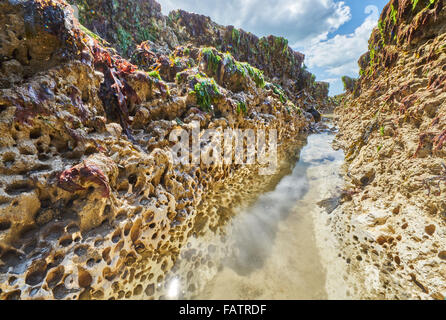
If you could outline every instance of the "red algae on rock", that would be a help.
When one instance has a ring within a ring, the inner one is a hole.
[[[215,66],[201,53],[204,47],[215,46],[214,55],[223,57],[214,38],[208,39],[206,32],[187,45],[184,39],[193,39],[185,34],[178,34],[176,42],[173,35],[180,30],[165,28],[165,39],[154,43],[152,53],[146,44],[135,50],[145,50],[145,59],[125,60],[138,42],[114,44],[110,33],[103,32],[98,36],[81,25],[73,15],[73,8],[62,0],[32,1],[4,1],[0,3],[0,86],[0,292],[0,299],[130,299],[163,297],[166,287],[165,278],[175,273],[174,264],[188,238],[205,230],[217,230],[230,219],[234,207],[248,194],[260,194],[275,181],[276,177],[258,177],[258,165],[244,166],[223,163],[208,165],[178,165],[171,162],[169,134],[176,129],[190,130],[198,120],[202,129],[252,129],[277,131],[279,161],[295,156],[313,118],[305,109],[318,102],[309,102],[314,87],[301,67],[303,56],[283,44],[280,53],[274,38],[258,39],[251,34],[240,32],[240,46],[230,62],[248,71],[239,75],[229,67],[220,78],[211,72]],[[246,53],[245,37],[265,47],[269,54],[276,55],[273,66],[258,55]],[[229,181],[233,183],[233,193],[224,204],[219,202],[218,186]],[[212,83],[212,89],[219,93],[217,99],[199,100],[199,93],[204,83]],[[192,27],[204,18],[181,12],[178,19],[169,23],[181,25],[189,18]],[[155,1],[144,1],[150,9],[144,13],[165,22]],[[88,28],[98,27],[95,19],[106,12],[97,11],[97,16],[90,21],[85,10],[80,15]],[[297,90],[309,92],[300,97],[293,95]],[[223,28],[206,19],[208,27]],[[137,1],[119,1],[118,3],[141,3]],[[161,51],[161,41],[169,45]],[[105,47],[110,42],[116,49]],[[121,29],[120,37],[127,39]],[[318,97],[324,99],[323,89]]]

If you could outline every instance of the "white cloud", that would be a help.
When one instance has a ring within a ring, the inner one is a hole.
[[[326,79],[330,84],[330,94],[336,94],[342,92],[342,83],[339,77],[344,75],[357,76],[358,72],[357,61],[362,54],[367,51],[369,37],[379,18],[378,7],[371,5],[366,7],[365,12],[368,16],[358,28],[351,34],[331,36],[343,25],[352,19],[351,8],[343,1],[333,0],[205,0],[156,0],[162,5],[163,13],[168,14],[171,10],[180,9],[210,16],[215,22],[225,25],[233,25],[260,36],[271,35],[282,36],[288,39],[290,44],[295,50],[305,53],[306,57],[306,64],[312,72],[316,73],[318,79]]]
[[[376,6],[370,5],[365,8],[365,13],[369,15],[365,20],[353,33],[346,35],[338,35],[328,40],[323,40],[312,44],[303,50],[307,57],[306,61],[310,68],[318,67],[326,70],[327,74],[335,76],[350,75],[355,77],[358,73],[358,68],[357,61],[360,56],[368,50],[368,41],[373,28],[376,27],[379,16],[379,12]]]
[[[185,10],[210,16],[215,22],[225,25],[233,25],[260,36],[271,35],[283,36],[296,45],[327,39],[328,34],[335,31],[342,25],[351,19],[351,9],[343,1],[327,0],[243,0],[216,0],[212,1],[206,0],[158,0],[162,6],[164,15],[172,10],[180,8]]]
[[[338,79],[340,78],[328,78],[321,80],[323,82],[327,82],[331,84],[341,80]]]

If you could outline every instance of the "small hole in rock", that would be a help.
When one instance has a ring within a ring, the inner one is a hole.
[[[90,146],[88,147],[87,147],[84,153],[87,156],[91,155],[96,153],[97,151],[96,147]]]
[[[40,128],[37,128],[33,129],[30,133],[30,139],[34,139],[33,140],[40,138],[42,134]]]
[[[22,193],[24,193],[31,192],[34,188],[31,184],[25,181],[21,181],[13,183],[6,187],[5,191],[10,195],[18,195]]]
[[[73,241],[71,235],[67,236],[66,236],[59,241],[61,242],[59,242],[61,246],[66,247],[70,245]]]
[[[127,215],[125,211],[122,211],[118,213],[115,218],[117,222],[118,221],[122,221],[126,219]]]
[[[11,222],[9,221],[1,221],[0,224],[0,231],[4,231],[9,229],[11,226]]]
[[[77,247],[74,251],[74,253],[78,256],[82,256],[86,254],[87,252],[87,247],[84,246],[81,246]]]
[[[17,277],[13,276],[9,278],[8,283],[8,284],[12,286],[13,285],[17,282]]]
[[[136,174],[131,174],[128,178],[129,183],[133,185],[135,185],[137,181],[137,177]]]
[[[19,300],[21,296],[21,291],[19,290],[18,290],[8,293],[5,299],[8,300]]]
[[[86,262],[87,267],[88,267],[90,268],[94,266],[95,262],[96,261],[92,258],[90,259]]]
[[[67,230],[68,233],[74,233],[80,231],[80,230],[79,226],[75,224],[72,224],[68,226],[66,230]]]

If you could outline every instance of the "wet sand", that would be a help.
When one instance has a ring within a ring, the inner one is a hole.
[[[327,198],[335,198],[343,181],[338,172],[343,161],[343,153],[332,149],[331,143],[334,136],[328,131],[310,135],[307,144],[302,151],[300,159],[290,176],[284,177],[273,192],[262,195],[257,202],[247,210],[236,217],[230,234],[234,241],[232,254],[223,261],[218,271],[214,276],[193,299],[292,299],[345,299],[347,290],[342,279],[343,268],[342,261],[337,257],[336,242],[325,228],[328,212],[317,204]]]

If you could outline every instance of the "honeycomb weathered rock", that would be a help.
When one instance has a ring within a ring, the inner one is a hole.
[[[263,83],[261,72],[230,57],[228,61],[249,70],[241,76],[224,64],[218,66],[227,74],[219,80],[203,52],[208,49],[191,46],[178,48],[172,55],[185,63],[166,65],[160,71],[167,83],[156,73],[147,73],[118,56],[113,49],[105,48],[73,18],[71,7],[63,0],[31,0],[26,2],[4,1],[0,4],[0,65],[2,72],[0,82],[0,151],[0,299],[104,299],[159,298],[164,295],[166,279],[174,273],[177,257],[185,252],[183,246],[190,237],[208,229],[215,231],[228,221],[236,204],[243,202],[244,195],[260,193],[276,182],[278,176],[258,177],[258,165],[247,166],[224,164],[174,165],[171,160],[169,135],[175,128],[191,129],[194,121],[198,121],[202,129],[276,129],[279,144],[278,157],[280,161],[295,156],[308,125],[308,120],[276,85]],[[193,87],[214,83],[211,77],[216,77],[215,94],[209,107],[201,103]],[[233,181],[231,194],[221,195],[217,190],[225,181]],[[223,55],[213,50],[214,55]]]
[[[344,247],[342,255],[351,263],[348,265],[350,280],[356,287],[358,296],[364,298],[397,299],[438,299],[446,295],[446,279],[444,275],[444,262],[439,254],[445,250],[446,202],[446,172],[444,139],[446,127],[446,90],[444,73],[446,60],[446,11],[443,1],[418,1],[392,0],[384,9],[378,27],[373,32],[369,42],[370,51],[359,59],[362,75],[356,83],[344,102],[335,112],[339,115],[340,133],[337,140],[347,153],[346,169],[350,183],[351,199],[332,214],[332,228],[339,236]]]

